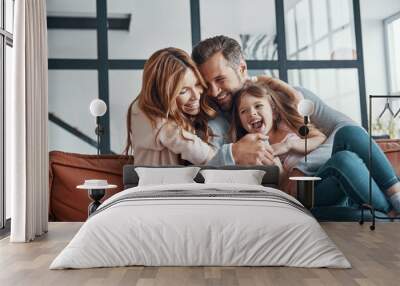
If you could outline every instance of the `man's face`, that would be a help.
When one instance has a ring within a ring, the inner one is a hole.
[[[229,64],[220,51],[214,55],[199,67],[201,73],[207,83],[208,88],[207,91],[207,95],[211,97],[219,106],[223,111],[229,111],[232,106],[232,96],[234,92],[241,88],[246,78],[246,67],[244,61],[236,68]]]

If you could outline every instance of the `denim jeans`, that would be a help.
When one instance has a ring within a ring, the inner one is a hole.
[[[315,206],[319,207],[324,206],[350,206],[359,205],[369,202],[369,135],[365,130],[357,126],[344,126],[337,131],[334,138],[332,154],[331,158],[319,169],[316,175],[323,179],[316,182],[315,191]],[[378,145],[373,140],[372,147],[372,166],[371,170],[372,182],[372,203],[375,208],[386,213],[392,208],[385,195],[385,191],[399,181],[389,161]]]

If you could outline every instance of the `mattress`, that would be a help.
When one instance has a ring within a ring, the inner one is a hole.
[[[294,198],[274,188],[252,185],[230,184],[204,184],[194,183],[157,186],[138,186],[121,192],[106,200],[99,208],[83,225],[75,236],[50,265],[50,269],[112,267],[137,265],[152,266],[279,266],[349,268],[350,264],[343,254],[331,240],[311,214]]]

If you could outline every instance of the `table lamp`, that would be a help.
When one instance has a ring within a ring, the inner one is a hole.
[[[106,103],[102,100],[98,99],[95,99],[91,101],[90,106],[90,114],[96,118],[96,125],[95,133],[97,136],[97,155],[101,154],[100,153],[100,143],[101,137],[104,133],[104,128],[101,126],[99,118],[102,116],[106,113],[107,109],[107,107]]]
[[[306,208],[311,209],[314,207],[314,182],[322,179],[318,177],[303,176],[305,177],[290,177],[289,180],[297,181],[297,198]],[[310,100],[304,99],[299,102],[297,110],[299,114],[303,117],[304,121],[304,125],[300,127],[298,131],[300,135],[304,137],[305,141],[305,163],[307,166],[307,138],[309,131],[308,125],[310,122],[310,117],[314,112],[314,108],[315,110],[314,103]]]
[[[315,108],[314,104],[311,100],[305,99],[304,99],[299,102],[298,107],[298,112],[304,119],[304,125],[299,128],[299,134],[305,138],[305,163],[307,163],[307,135],[309,134],[309,130],[308,125],[310,122],[310,118],[309,118],[314,112]]]

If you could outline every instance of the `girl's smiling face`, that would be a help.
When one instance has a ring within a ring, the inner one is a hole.
[[[273,118],[273,113],[270,102],[265,96],[261,98],[253,96],[249,94],[244,94],[240,100],[240,103],[238,107],[239,116],[242,126],[247,132],[252,133],[261,133],[266,135],[270,132],[272,128]]]

